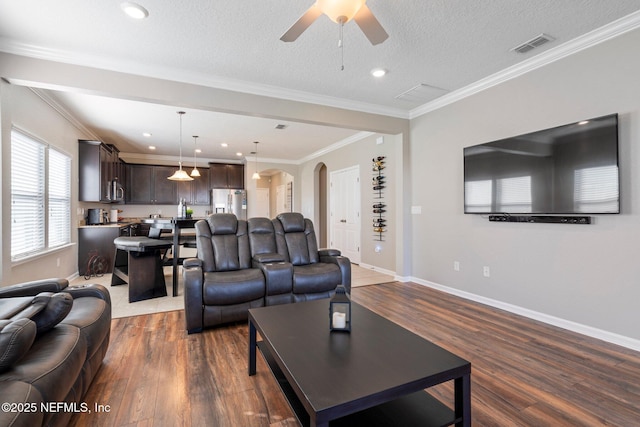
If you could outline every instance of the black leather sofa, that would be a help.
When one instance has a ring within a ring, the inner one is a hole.
[[[198,257],[184,260],[183,268],[186,328],[189,333],[199,332],[204,328],[247,319],[249,308],[303,301],[333,296],[337,285],[344,285],[350,293],[351,281],[351,268],[349,260],[334,249],[318,249],[312,222],[298,213],[284,213],[272,220],[265,218],[251,218],[247,221],[239,220],[232,214],[212,214],[205,220],[198,221],[195,226]]]
[[[102,363],[109,344],[111,316],[111,303],[108,291],[101,285],[69,287],[66,279],[46,279],[0,288],[0,400],[3,406],[0,416],[0,426],[66,426],[74,412],[85,410],[83,398]]]

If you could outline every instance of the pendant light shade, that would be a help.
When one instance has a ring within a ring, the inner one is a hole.
[[[198,136],[195,135],[193,136],[194,140],[194,167],[190,174],[191,177],[200,177],[201,175],[198,169],[197,168],[197,152],[196,143]]]
[[[194,179],[188,175],[187,172],[182,169],[182,116],[186,113],[183,111],[178,111],[179,116],[180,120],[180,153],[179,168],[172,176],[168,177],[169,180],[178,181],[191,181]]]
[[[254,180],[258,180],[261,179],[261,178],[258,171],[258,157],[257,144],[260,142],[256,141],[254,143],[256,148],[255,149],[255,171],[252,176],[253,181]]]

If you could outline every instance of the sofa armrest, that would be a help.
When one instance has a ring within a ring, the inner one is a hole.
[[[293,291],[293,267],[291,263],[285,262],[275,262],[259,263],[254,260],[254,268],[259,268],[262,272],[265,279],[265,295],[267,298],[267,305],[271,305],[269,302],[271,296],[280,295],[280,299],[286,299],[283,295],[292,295]]]
[[[183,261],[183,278],[184,290],[185,312],[186,329],[189,334],[202,331],[203,327],[203,290],[204,276],[202,268],[202,261],[198,258],[188,258]]]
[[[347,293],[351,294],[351,265],[350,261],[347,257],[341,256],[321,256],[320,261],[324,263],[331,263],[336,264],[340,268],[342,279],[342,285],[346,288]]]
[[[68,280],[64,279],[50,278],[51,279],[46,279],[31,281],[0,288],[0,298],[28,296],[34,296],[42,292],[51,292],[56,293],[61,291],[68,287]]]
[[[111,306],[110,294],[106,287],[102,285],[98,284],[82,284],[78,285],[72,285],[66,288],[64,291],[70,294],[74,299],[86,297],[93,297],[101,299],[108,303],[109,306]]]
[[[318,252],[320,257],[327,256],[336,257],[334,256],[339,256],[341,255],[341,251],[337,249],[323,248],[324,249],[319,249]]]
[[[252,262],[254,266],[258,263],[264,264],[269,263],[281,262],[285,262],[285,259],[283,255],[276,253],[264,253],[262,254],[257,254],[253,256]]]

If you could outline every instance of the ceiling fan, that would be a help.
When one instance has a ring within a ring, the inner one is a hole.
[[[322,14],[326,15],[333,21],[341,25],[341,26],[353,19],[358,25],[370,42],[374,45],[384,42],[389,36],[371,11],[366,5],[366,0],[317,0],[314,4],[284,33],[280,39],[285,42],[293,42]]]

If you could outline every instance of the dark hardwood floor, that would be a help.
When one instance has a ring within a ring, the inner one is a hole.
[[[640,353],[456,297],[415,284],[398,282],[352,289],[352,298],[357,302],[427,339],[470,361],[472,365],[472,417],[474,426],[625,426],[640,425]],[[75,415],[70,426],[272,426],[285,427],[298,425],[262,357],[258,356],[257,375],[250,378],[247,373],[247,327],[245,323],[222,327],[191,335],[185,333],[183,310],[113,320],[111,344],[105,360],[85,399],[91,409],[95,404],[108,405],[108,412]],[[452,402],[453,386],[446,384],[428,390],[448,405]]]

